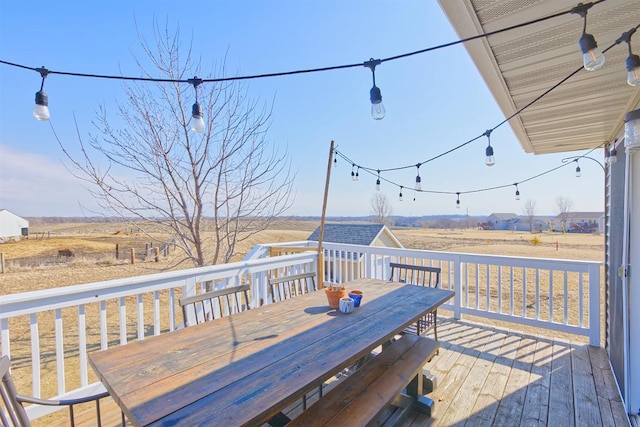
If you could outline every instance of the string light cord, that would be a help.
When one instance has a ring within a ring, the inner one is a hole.
[[[562,164],[550,169],[522,180],[506,184],[464,191],[425,190],[427,189],[413,190],[419,193],[454,195],[460,195],[484,192],[507,188],[534,180],[548,174],[565,167],[571,165],[572,162],[568,162],[564,158]],[[402,184],[400,184],[379,174],[383,172],[383,170],[379,170],[362,169],[367,173],[382,181],[402,189],[412,187]],[[334,154],[352,165],[352,167],[362,168],[343,153],[337,150],[334,150]],[[584,154],[575,157],[576,159],[585,158],[594,151],[603,147],[607,142],[591,149]]]
[[[570,14],[572,10],[568,10],[489,32],[426,48],[381,59],[380,62],[388,62],[453,46],[478,39],[484,38],[504,32],[532,25],[562,16]],[[202,82],[222,82],[238,80],[245,80],[274,77],[329,71],[360,67],[367,63],[358,62],[356,63],[307,69],[294,70],[290,71],[230,77],[202,79]],[[156,82],[179,83],[189,83],[188,79],[168,79],[145,77],[122,76],[74,72],[47,70],[49,74],[53,74],[77,77],[83,77],[133,81]],[[0,63],[11,66],[34,71],[38,71],[35,67],[31,67],[3,60],[0,59]],[[603,2],[607,0],[598,0],[591,3],[592,6]]]
[[[488,132],[490,133],[507,123],[511,120],[519,115],[524,111],[529,108],[584,69],[579,67],[568,75],[549,88],[493,127],[479,135],[448,150],[418,163],[421,165],[428,163],[466,146],[477,140],[482,138]],[[396,171],[414,168],[417,164],[413,164],[387,168],[380,168],[361,165],[356,165],[363,170],[387,172]],[[625,40],[621,37],[602,51],[605,53]],[[640,29],[640,23],[629,31],[632,33]]]

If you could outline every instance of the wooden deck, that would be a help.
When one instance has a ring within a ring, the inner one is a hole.
[[[437,388],[429,395],[435,402],[432,418],[416,413],[405,420],[402,426],[628,426],[629,421],[619,395],[604,349],[588,346],[585,342],[531,335],[500,327],[495,327],[463,320],[439,319],[438,333],[441,345],[440,352],[426,366],[437,379]],[[292,418],[303,409],[299,403],[289,408],[287,412]],[[341,380],[346,372],[328,382],[327,389]],[[117,407],[113,404],[114,422],[118,419]],[[95,415],[92,422],[76,425],[95,425]],[[318,396],[310,396],[310,405]],[[118,425],[111,422],[105,425]]]

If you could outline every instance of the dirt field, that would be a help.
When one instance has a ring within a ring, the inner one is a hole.
[[[159,262],[137,260],[136,264],[130,264],[130,248],[142,250],[149,242],[149,237],[116,223],[67,223],[40,226],[31,228],[32,236],[49,234],[49,238],[32,239],[0,245],[0,252],[4,253],[7,271],[0,275],[0,295],[141,275],[176,269],[193,267],[188,265],[173,266],[173,258],[161,257]],[[604,261],[604,239],[603,235],[547,233],[534,234],[523,232],[471,230],[411,229],[392,229],[406,248],[470,253],[548,258]],[[260,233],[240,247],[233,260],[241,260],[255,244],[305,240],[320,223],[311,221],[282,221],[270,229]],[[73,257],[58,257],[58,251],[66,249],[72,250]],[[120,249],[120,259],[115,258],[116,243]],[[534,238],[540,242],[532,242]]]

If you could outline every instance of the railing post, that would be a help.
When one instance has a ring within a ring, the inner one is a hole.
[[[601,324],[600,319],[601,315],[600,310],[600,265],[592,265],[588,267],[589,285],[589,344],[595,346],[600,347],[600,330]]]
[[[462,286],[462,277],[463,273],[462,268],[462,262],[460,256],[454,256],[453,259],[454,267],[453,265],[454,279],[454,290],[455,294],[454,301],[454,308],[453,312],[454,318],[459,320],[461,317]]]

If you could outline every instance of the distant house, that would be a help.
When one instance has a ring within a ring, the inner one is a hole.
[[[515,230],[517,227],[516,223],[520,222],[520,218],[516,214],[512,213],[493,213],[487,217],[487,223],[492,230]]]
[[[554,231],[562,231],[574,233],[604,233],[604,212],[568,212],[566,213],[562,213],[556,216],[553,222]]]
[[[404,247],[398,239],[387,226],[380,224],[325,224],[323,242],[356,245],[383,247],[402,248]],[[341,275],[345,272],[353,272],[357,270],[363,273],[362,253],[358,253],[348,252],[344,254],[339,253],[327,258],[335,260],[330,263],[325,263],[325,271],[329,281],[343,281]],[[319,242],[319,237],[320,227],[318,227],[306,240],[313,242]],[[382,269],[388,261],[385,256],[375,260],[376,264],[375,269]],[[328,255],[326,248],[324,256]]]
[[[325,224],[323,242],[340,243],[356,245],[403,248],[402,244],[388,227],[382,224],[344,224],[337,223],[333,224]],[[306,239],[309,241],[319,241],[320,226]]]
[[[19,238],[22,236],[28,236],[29,232],[28,230],[29,226],[29,222],[23,218],[3,208],[0,212],[0,238],[2,240]]]

